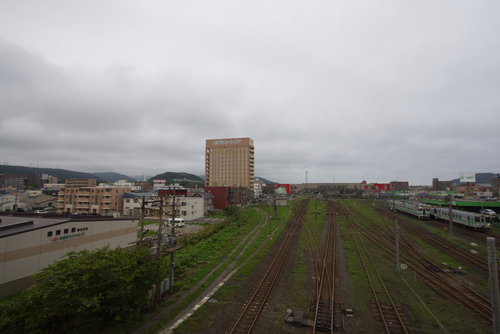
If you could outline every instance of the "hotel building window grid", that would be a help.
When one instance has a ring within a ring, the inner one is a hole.
[[[205,181],[205,186],[240,186],[252,189],[254,181],[254,147],[253,140],[249,138],[230,138],[226,139],[215,139],[206,141],[206,158]]]

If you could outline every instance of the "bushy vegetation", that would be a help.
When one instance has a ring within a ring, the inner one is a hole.
[[[223,222],[211,225],[197,233],[183,237],[180,242],[184,247],[176,253],[176,273],[181,274],[190,268],[214,261],[219,254],[224,255],[220,251],[232,243],[237,243],[239,239],[237,235],[246,231],[245,226],[250,223],[255,223],[258,218],[258,214],[252,210],[246,211],[245,219],[242,219],[243,227],[239,224],[242,212],[238,209],[229,209],[225,211],[227,217]]]
[[[66,258],[47,267],[34,277],[39,282],[15,297],[4,300],[0,306],[0,330],[4,333],[64,333],[71,332],[84,333],[97,332],[106,327],[136,319],[140,311],[149,304],[148,292],[153,284],[161,280],[166,274],[163,266],[149,256],[147,247],[137,247],[128,252],[119,248],[112,250],[107,247],[93,251],[69,252]]]
[[[84,333],[107,332],[114,327],[122,328],[131,326],[145,314],[140,312],[150,305],[151,297],[149,293],[152,285],[167,277],[170,269],[169,257],[164,257],[159,261],[150,257],[146,247],[137,247],[128,252],[120,249],[111,250],[107,248],[92,251],[70,252],[64,259],[49,266],[36,275],[37,284],[17,295],[0,302],[0,333]],[[232,208],[224,211],[225,220],[219,223],[210,224],[197,233],[184,236],[178,241],[183,247],[175,253],[176,290],[181,291],[191,286],[205,274],[238,243],[239,236],[244,235],[258,222],[260,215],[254,210]]]

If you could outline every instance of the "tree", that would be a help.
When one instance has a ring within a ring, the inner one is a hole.
[[[96,332],[96,329],[135,319],[139,313],[149,302],[148,292],[154,284],[167,276],[166,266],[162,266],[158,261],[150,258],[147,247],[137,247],[128,252],[119,248],[112,250],[106,247],[95,251],[69,252],[66,258],[47,267],[34,277],[39,283],[0,307],[0,330],[11,330],[17,326],[28,332],[75,332],[75,328],[80,332]]]

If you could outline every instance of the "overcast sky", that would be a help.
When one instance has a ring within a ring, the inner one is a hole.
[[[447,181],[459,177],[460,172],[500,172],[500,1],[434,1],[341,1],[335,0],[287,1],[228,1],[22,0],[1,0],[0,8],[0,164],[69,169],[87,172],[115,171],[132,176],[151,176],[168,171],[204,174],[205,139],[249,137],[255,141],[255,175],[280,183],[298,183],[309,182],[374,182],[407,181],[411,184],[431,184],[433,176]]]

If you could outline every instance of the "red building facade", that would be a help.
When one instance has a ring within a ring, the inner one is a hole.
[[[227,206],[245,205],[251,200],[251,195],[248,188],[244,187],[205,187],[205,192],[211,193],[214,197],[213,201],[214,209],[219,210],[225,209]]]
[[[275,189],[283,188],[285,189],[287,194],[290,194],[290,184],[276,184],[276,188]]]

